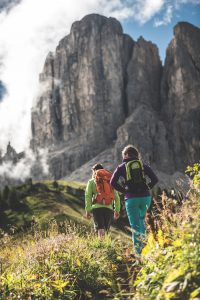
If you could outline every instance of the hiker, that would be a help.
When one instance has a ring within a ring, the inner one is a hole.
[[[88,181],[85,193],[85,204],[86,216],[89,220],[93,214],[94,224],[95,230],[100,238],[104,237],[109,230],[112,221],[113,215],[113,208],[114,210],[114,218],[116,221],[119,217],[120,207],[120,199],[118,193],[111,187],[110,182],[111,177],[112,173],[103,168],[102,164],[95,164],[92,168],[92,178]]]
[[[142,163],[138,150],[132,145],[128,145],[122,150],[123,163],[118,166],[114,172],[111,179],[111,184],[115,190],[124,194],[125,196],[125,205],[128,218],[130,225],[132,229],[132,237],[134,245],[135,251],[138,255],[141,253],[143,246],[142,240],[145,235],[145,225],[144,221],[147,210],[151,203],[150,188],[151,190],[158,180],[156,176],[152,170],[148,165]],[[122,177],[124,180],[124,185],[120,185],[119,181]],[[147,184],[146,179],[146,175],[150,181]]]

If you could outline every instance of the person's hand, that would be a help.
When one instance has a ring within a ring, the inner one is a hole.
[[[91,219],[92,216],[91,213],[87,212],[86,213],[85,215],[88,220]]]
[[[118,212],[114,212],[114,220],[117,220],[119,218],[120,214]]]

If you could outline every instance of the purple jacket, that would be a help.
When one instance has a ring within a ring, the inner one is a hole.
[[[144,169],[145,177],[147,176],[150,181],[148,182],[147,180],[147,185],[142,192],[138,193],[131,193],[127,191],[126,192],[125,186],[126,170],[125,166],[126,162],[133,160],[131,159],[126,159],[125,161],[116,168],[113,174],[110,182],[114,189],[121,193],[125,194],[125,199],[127,199],[135,197],[145,197],[150,195],[150,194],[149,190],[153,188],[154,185],[158,182],[158,178],[157,177],[150,167],[149,165],[143,164]]]

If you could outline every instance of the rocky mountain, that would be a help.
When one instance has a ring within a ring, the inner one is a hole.
[[[179,23],[174,29],[174,37],[167,50],[165,65],[161,64],[157,46],[145,40],[141,37],[138,41],[134,41],[124,33],[119,22],[115,19],[93,14],[73,24],[70,33],[61,40],[54,53],[49,53],[46,59],[43,70],[40,76],[40,91],[36,104],[32,110],[32,134],[31,147],[35,151],[40,148],[47,148],[49,152],[50,175],[56,179],[64,177],[96,156],[109,152],[109,157],[114,168],[121,159],[121,150],[127,144],[132,143],[139,148],[145,161],[149,162],[158,170],[165,173],[171,174],[178,170],[182,171],[187,164],[199,159],[199,134],[200,130],[199,117],[200,98],[198,94],[200,87],[199,49],[200,45],[200,30],[189,23]]]
[[[15,149],[11,146],[10,141],[7,146],[7,147],[6,151],[4,155],[3,156],[0,149],[0,165],[4,163],[9,162],[14,165],[18,163],[24,156],[24,152],[17,153]]]
[[[169,144],[173,152],[173,163],[176,169],[181,169],[182,166],[192,161],[198,161],[200,158],[200,57],[199,53],[200,41],[200,29],[188,23],[183,22],[176,25],[174,29],[174,37],[168,47],[161,84],[162,115],[166,125],[169,139]]]

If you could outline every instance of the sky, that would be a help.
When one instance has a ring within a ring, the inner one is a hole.
[[[86,14],[97,13],[107,16],[116,17],[122,24],[124,32],[128,34],[136,41],[140,35],[158,45],[161,59],[164,63],[166,48],[173,36],[173,26],[180,21],[187,21],[199,27],[200,27],[200,0],[91,0],[0,0],[0,90],[4,89],[4,95],[0,100],[0,149],[4,150],[9,140],[18,152],[26,149],[29,145],[31,134],[31,108],[35,102],[38,91],[38,82],[39,74],[42,70],[45,59],[49,51],[54,51],[60,39],[69,33],[72,23],[83,18]]]
[[[151,41],[157,45],[159,50],[160,57],[164,65],[166,50],[168,45],[173,37],[173,28],[177,23],[181,21],[185,21],[190,23],[200,28],[200,1],[180,1],[179,5],[171,4],[170,5],[170,1],[166,1],[167,4],[163,5],[159,12],[152,17],[145,23],[138,21],[133,18],[129,18],[122,21],[124,31],[133,37],[134,41],[138,39],[138,37],[143,36],[147,40]],[[171,1],[171,3],[175,3],[175,1]]]

